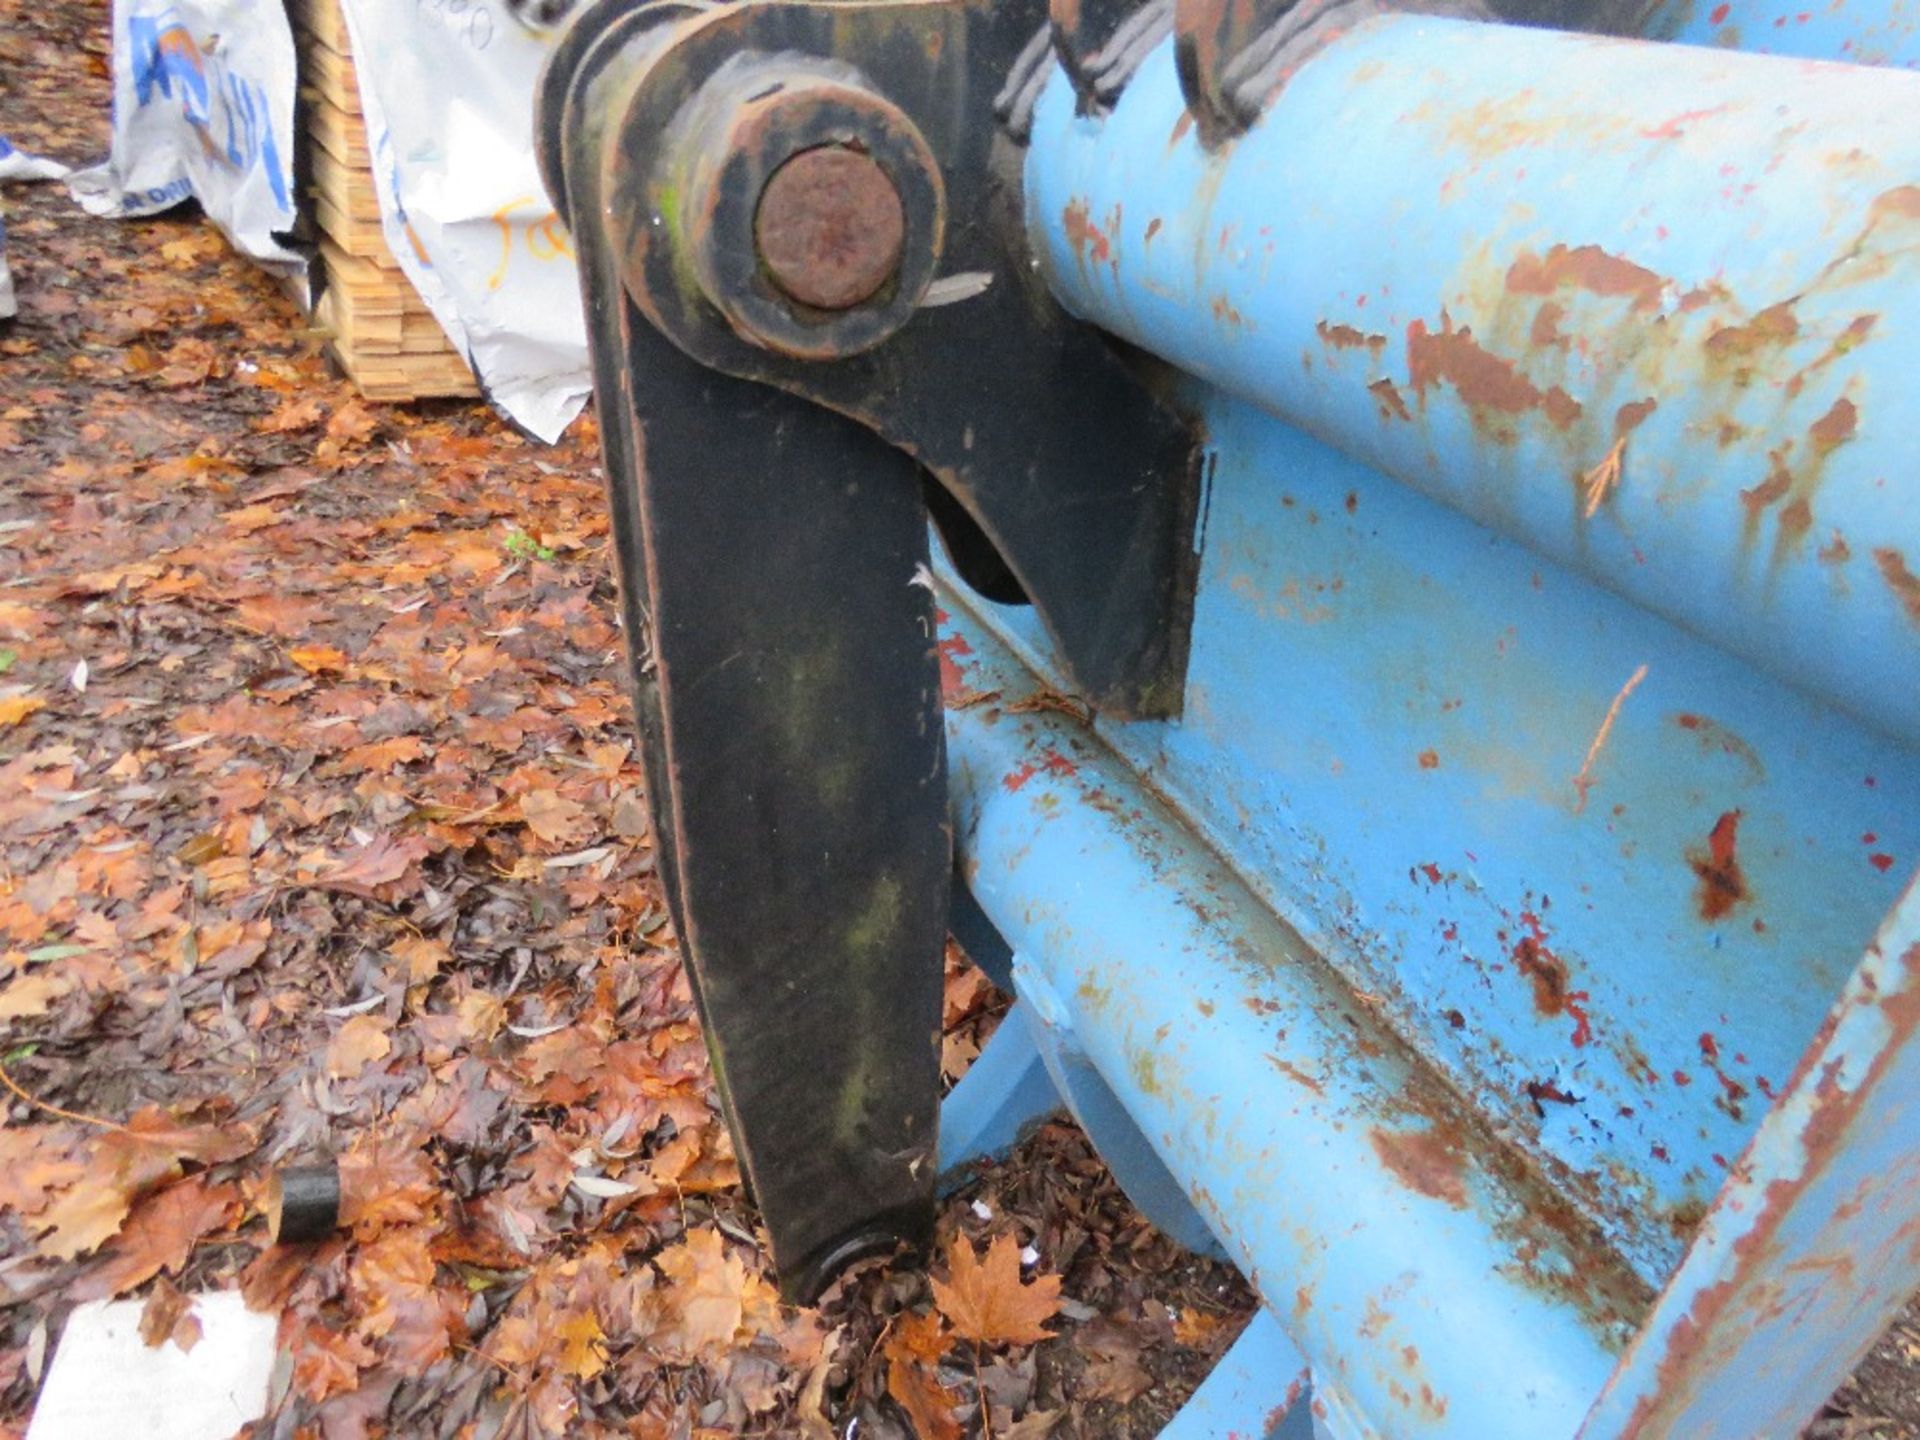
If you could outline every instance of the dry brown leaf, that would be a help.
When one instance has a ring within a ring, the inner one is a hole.
[[[411,986],[423,984],[432,979],[452,958],[449,947],[442,942],[424,937],[415,936],[401,940],[390,947],[390,953],[406,967],[407,983]]]
[[[683,1243],[664,1252],[656,1262],[667,1284],[658,1293],[664,1322],[653,1341],[662,1351],[688,1360],[717,1355],[731,1346],[744,1318],[749,1278],[742,1263],[729,1253],[718,1230],[701,1229],[689,1231]]]
[[[357,400],[352,400],[343,405],[328,419],[325,429],[328,437],[344,444],[362,444],[372,437],[379,424],[379,415]]]
[[[187,1127],[156,1108],[137,1113],[124,1128],[102,1134],[88,1162],[86,1174],[32,1223],[41,1232],[40,1253],[57,1258],[72,1258],[93,1249],[116,1233],[134,1201],[156,1186],[179,1177],[184,1158],[211,1164],[233,1159],[253,1149],[258,1139],[245,1127]]]
[[[119,1295],[162,1272],[179,1273],[201,1236],[225,1227],[238,1211],[241,1197],[237,1184],[208,1184],[204,1176],[196,1176],[174,1185],[143,1201],[121,1228],[114,1252],[74,1288],[74,1298]]]
[[[570,1315],[558,1325],[557,1332],[563,1341],[560,1368],[566,1373],[582,1380],[591,1380],[605,1369],[608,1363],[604,1332],[592,1310],[583,1310]]]
[[[969,1242],[957,1235],[949,1255],[951,1281],[931,1280],[936,1304],[960,1337],[983,1343],[1031,1344],[1052,1336],[1041,1324],[1060,1309],[1061,1278],[1056,1275],[1036,1275],[1031,1285],[1020,1282],[1020,1243],[1011,1233],[1003,1233],[992,1242],[982,1263]]]
[[[36,1224],[47,1232],[39,1243],[41,1254],[62,1259],[72,1258],[96,1248],[116,1233],[132,1202],[133,1194],[116,1186],[95,1184],[83,1179],[45,1211]],[[147,1180],[150,1185],[171,1175],[174,1170],[169,1166]]]
[[[343,1221],[363,1234],[382,1226],[416,1223],[429,1217],[441,1195],[434,1167],[424,1151],[425,1136],[384,1133],[362,1136],[340,1160]]]
[[[348,1018],[329,1044],[326,1061],[326,1073],[332,1078],[345,1080],[358,1077],[370,1063],[383,1059],[392,1052],[392,1044],[388,1032],[388,1022],[382,1017],[370,1013]]]
[[[334,867],[319,874],[312,882],[316,886],[376,899],[381,888],[401,882],[430,849],[430,844],[423,836],[411,836],[398,841],[382,833],[341,857]]]
[[[1176,1343],[1184,1347],[1209,1351],[1214,1346],[1229,1317],[1190,1307],[1177,1313],[1172,1324],[1173,1337]]]
[[[287,653],[290,660],[302,670],[310,674],[345,674],[349,658],[344,653],[335,647],[324,645],[292,646]]]
[[[256,423],[254,428],[265,433],[289,433],[313,428],[326,418],[326,396],[317,393],[303,397],[292,395],[271,413]]]
[[[567,843],[585,834],[587,812],[584,807],[551,789],[536,789],[521,798],[520,807],[522,816],[530,830],[541,839],[550,843]]]
[[[0,698],[0,726],[9,726],[17,724],[34,712],[45,708],[47,702],[41,698],[25,695]]]
[[[142,1311],[138,1332],[147,1346],[153,1348],[171,1341],[183,1351],[191,1351],[203,1336],[201,1322],[193,1312],[193,1296],[185,1295],[164,1278],[153,1289]]]
[[[890,1333],[883,1350],[888,1362],[887,1393],[905,1410],[921,1440],[960,1440],[964,1430],[952,1412],[959,1398],[938,1380],[935,1367],[951,1341],[938,1313],[904,1315]]]
[[[1076,1342],[1087,1362],[1075,1387],[1075,1398],[1089,1402],[1104,1401],[1125,1406],[1153,1387],[1154,1379],[1142,1363],[1140,1341],[1125,1326],[1103,1317],[1083,1327],[1075,1335]]]
[[[68,976],[41,971],[36,973],[17,976],[0,993],[0,1020],[27,1018],[43,1015],[53,1003],[76,988],[76,982]]]
[[[50,1203],[55,1193],[69,1187],[86,1173],[86,1165],[73,1154],[76,1141],[71,1132],[62,1126],[0,1126],[0,1211],[9,1209],[24,1216],[36,1215]]]
[[[484,991],[474,990],[462,995],[454,1006],[461,1036],[470,1044],[483,1044],[493,1039],[507,1021],[506,1003],[498,997]]]

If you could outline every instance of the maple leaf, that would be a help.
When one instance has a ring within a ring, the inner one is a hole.
[[[383,1059],[392,1051],[392,1045],[388,1033],[388,1022],[376,1015],[364,1014],[349,1017],[329,1043],[326,1061],[326,1073],[332,1078],[345,1080],[359,1076],[370,1063]]]
[[[347,656],[336,647],[322,645],[292,646],[287,652],[289,659],[302,670],[310,674],[344,674],[347,667]]]
[[[359,1246],[350,1271],[350,1288],[361,1306],[360,1332],[364,1337],[383,1341],[383,1351],[389,1362],[410,1373],[419,1374],[445,1354],[450,1342],[447,1313],[434,1286],[435,1266],[427,1241],[430,1231],[419,1227],[387,1232],[374,1241]]]
[[[1154,1379],[1141,1362],[1140,1342],[1121,1325],[1109,1319],[1102,1318],[1082,1328],[1075,1338],[1088,1361],[1075,1387],[1075,1397],[1085,1401],[1105,1401],[1127,1405],[1153,1387]]]
[[[396,841],[386,834],[379,834],[340,858],[333,868],[316,876],[310,883],[320,888],[338,890],[368,898],[381,898],[378,892],[384,887],[401,882],[431,847],[430,842],[418,835]]]
[[[33,713],[44,708],[47,702],[43,699],[26,695],[0,698],[0,726],[9,726],[17,724]]]
[[[591,1380],[605,1369],[608,1363],[603,1329],[591,1310],[581,1310],[570,1315],[558,1325],[557,1332],[563,1342],[560,1367],[564,1372],[581,1380]]]
[[[379,424],[379,416],[357,400],[344,405],[325,423],[327,437],[347,445],[364,443],[372,437]]]
[[[73,1155],[75,1140],[65,1126],[0,1126],[0,1209],[10,1209],[28,1217],[44,1209],[58,1191],[66,1188],[85,1175],[87,1166]]]
[[[370,1344],[351,1334],[302,1316],[296,1316],[284,1347],[293,1359],[293,1383],[303,1397],[317,1403],[334,1394],[352,1390],[358,1386],[360,1371],[377,1363],[379,1356]]]
[[[892,1330],[882,1350],[888,1362],[887,1392],[906,1412],[921,1440],[959,1440],[964,1432],[952,1411],[959,1398],[938,1380],[935,1367],[951,1341],[938,1312],[922,1315],[906,1314]]]
[[[420,1222],[431,1215],[441,1190],[433,1167],[423,1150],[424,1137],[387,1133],[364,1136],[340,1159],[343,1222],[354,1226],[362,1236],[379,1227]]]
[[[164,1278],[155,1286],[143,1309],[137,1332],[148,1347],[158,1347],[170,1340],[184,1352],[190,1352],[202,1337],[202,1324],[193,1309],[193,1297],[184,1294]]]
[[[462,1037],[471,1044],[482,1044],[493,1039],[506,1022],[507,1014],[505,1002],[498,997],[481,990],[471,990],[456,1000],[455,1011]]]
[[[0,993],[0,1020],[27,1018],[43,1015],[53,1003],[76,988],[76,982],[69,976],[43,972],[17,976]]]
[[[716,1229],[690,1230],[683,1243],[664,1252],[656,1262],[668,1286],[662,1298],[668,1322],[653,1338],[661,1351],[690,1359],[717,1355],[730,1347],[743,1322],[748,1277],[742,1263],[727,1252],[723,1238]]]
[[[181,1163],[185,1158],[212,1164],[236,1158],[254,1149],[258,1138],[244,1127],[186,1127],[161,1110],[150,1108],[135,1115],[125,1126],[101,1136],[89,1160],[86,1174],[32,1223],[43,1234],[38,1246],[42,1254],[67,1260],[93,1249],[116,1233],[135,1200],[149,1191],[182,1175]]]
[[[1052,1336],[1041,1324],[1059,1311],[1061,1280],[1057,1275],[1036,1276],[1031,1285],[1020,1282],[1020,1244],[1011,1233],[1003,1233],[991,1243],[983,1263],[964,1237],[956,1237],[949,1256],[951,1281],[931,1280],[935,1302],[960,1337],[983,1343],[1031,1344]]]
[[[175,1184],[142,1202],[120,1230],[115,1252],[74,1287],[73,1298],[81,1299],[122,1294],[162,1272],[179,1273],[199,1239],[210,1232],[227,1226],[242,1198],[237,1184],[210,1185],[202,1175]]]
[[[408,986],[421,985],[432,979],[452,958],[450,948],[443,942],[424,937],[416,936],[402,939],[389,947],[389,953],[406,967]]]
[[[529,829],[541,839],[550,843],[564,843],[579,836],[582,832],[587,816],[586,808],[551,789],[536,789],[523,796],[520,803],[521,814]]]
[[[313,428],[326,418],[326,400],[323,395],[315,394],[305,397],[291,396],[267,416],[255,423],[254,429],[266,433],[289,433]]]

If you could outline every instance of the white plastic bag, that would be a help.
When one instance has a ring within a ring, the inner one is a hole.
[[[278,271],[304,274],[304,261],[276,238],[292,230],[296,213],[292,169],[296,66],[292,32],[282,4],[269,0],[114,0],[112,22],[114,96],[111,153],[106,163],[73,176],[69,185],[82,206],[95,215],[151,215],[192,197],[241,252]]]
[[[0,182],[60,179],[70,174],[69,168],[59,162],[18,150],[4,136],[0,136]],[[13,282],[6,258],[6,234],[4,213],[0,211],[0,320],[11,318],[18,312]]]
[[[493,400],[515,420],[546,441],[555,439],[582,406],[590,388],[587,345],[576,267],[567,234],[546,198],[533,155],[533,93],[548,43],[515,21],[497,0],[344,0],[388,247],[431,311],[470,362]]]

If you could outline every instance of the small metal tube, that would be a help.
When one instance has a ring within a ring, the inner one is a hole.
[[[1910,743],[1920,734],[1920,387],[1920,124],[1920,75],[1407,15],[1365,20],[1298,69],[1250,132],[1209,152],[1184,111],[1170,43],[1146,62],[1109,116],[1077,116],[1064,78],[1052,78],[1036,109],[1025,178],[1029,237],[1056,293],[1071,311],[1285,420]]]

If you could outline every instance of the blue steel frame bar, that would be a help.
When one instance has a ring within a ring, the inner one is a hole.
[[[1636,32],[1644,38],[1759,53],[1920,70],[1920,0],[1821,0],[1817,5],[1796,0],[1660,0]]]
[[[1920,75],[1406,16],[1369,21],[1300,69],[1252,132],[1210,154],[1188,130],[1168,50],[1151,57],[1110,117],[1076,117],[1066,83],[1055,79],[1038,108],[1026,171],[1030,239],[1068,309],[1636,601],[1911,743],[1920,735],[1920,511],[1910,493],[1920,392],[1886,378],[1920,372],[1920,326],[1911,323],[1920,205]]]
[[[1291,932],[1119,761],[1067,718],[982,707],[951,709],[948,729],[957,844],[969,885],[1024,962],[1044,971],[1086,1053],[1314,1367],[1316,1387],[1346,1394],[1388,1434],[1571,1437],[1639,1320],[1644,1299],[1568,1239],[1578,1228],[1542,1187],[1499,1167],[1469,1117]],[[954,607],[947,632],[965,645],[964,685],[1015,704],[1045,688],[991,632]]]
[[[1059,669],[1031,618],[946,593],[943,633],[957,843],[972,890],[1125,1113],[1097,1143],[1137,1126],[1312,1367],[1316,1424],[1329,1435],[1749,1437],[1793,1433],[1920,1277],[1920,901],[1905,880],[1920,849],[1920,612],[1914,362],[1920,359],[1920,87],[1908,76],[1395,17],[1367,23],[1302,68],[1253,132],[1209,155],[1190,132],[1164,49],[1105,117],[1079,117],[1057,76],[1038,108],[1027,172],[1032,239],[1070,309],[1190,371],[1213,457],[1185,721],[1082,727],[1044,704]]]

